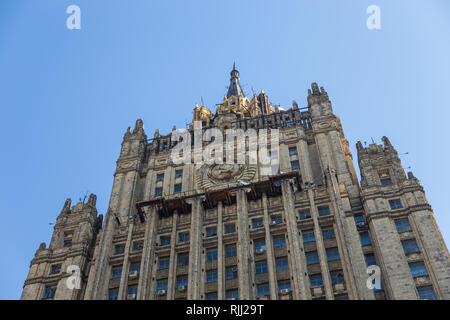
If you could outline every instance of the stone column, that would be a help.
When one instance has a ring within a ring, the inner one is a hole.
[[[202,250],[202,230],[203,210],[202,203],[201,199],[198,197],[194,199],[192,206],[192,215],[191,219],[190,240],[189,263],[188,281],[188,285],[187,300],[200,300],[200,284],[202,272],[201,266]]]
[[[167,300],[173,300],[174,296],[176,277],[176,252],[175,250],[177,239],[176,237],[177,233],[178,212],[175,210],[172,216],[172,227],[171,240],[170,245],[171,243],[170,255],[169,268],[168,281]]]
[[[239,300],[247,300],[251,299],[251,295],[250,270],[250,251],[251,249],[250,244],[249,229],[248,212],[246,194],[244,189],[239,189],[237,192],[237,204],[238,238],[237,248],[239,289]]]
[[[289,249],[292,263],[291,268],[293,275],[293,298],[296,300],[306,300],[310,298],[309,284],[306,282],[305,275],[305,270],[302,262],[300,244],[299,232],[297,224],[294,201],[294,195],[289,180],[282,180],[282,191],[284,211],[289,240]]]
[[[129,256],[130,248],[132,241],[133,229],[134,225],[134,221],[130,218],[128,228],[128,233],[127,240],[125,245],[124,258],[122,268],[122,273],[120,281],[118,297],[119,300],[126,299],[127,292],[127,288],[129,269]]]
[[[144,239],[144,244],[142,254],[141,262],[139,283],[138,288],[138,299],[143,300],[149,299],[150,290],[152,279],[152,272],[154,268],[154,256],[157,232],[158,214],[155,207],[151,206],[149,212],[146,218],[146,223]]]
[[[223,235],[223,206],[221,201],[219,201],[217,209],[218,215],[217,236],[218,234],[218,300],[223,300],[225,295],[224,294],[224,290],[225,286],[224,285],[225,280],[224,273],[225,269],[224,268],[224,258]]]
[[[269,215],[267,195],[264,192],[262,196],[262,200],[264,215],[265,237],[267,252],[267,260],[269,281],[270,291],[270,296],[271,300],[277,300],[277,289],[276,272],[273,245],[272,237],[270,231],[270,219]]]

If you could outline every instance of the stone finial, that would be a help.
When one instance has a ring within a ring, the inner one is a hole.
[[[293,109],[298,109],[298,105],[296,101],[297,100],[294,100],[292,101]]]
[[[384,144],[385,149],[388,148],[393,148],[393,147],[389,139],[385,136],[384,137],[383,135],[382,140]]]
[[[125,140],[129,138],[129,136],[130,138],[132,134],[131,131],[131,127],[128,127],[124,135],[124,138],[123,139]]]
[[[137,119],[136,122],[135,127],[133,133],[134,134],[139,132],[143,132],[144,131],[144,127],[142,119]]]
[[[160,134],[159,133],[159,129],[156,129],[154,134],[154,138],[155,140],[159,139]]]
[[[61,214],[66,213],[70,213],[71,201],[71,199],[69,198],[67,198],[64,204],[63,208],[61,212]]]
[[[176,131],[176,125],[174,125],[172,129],[172,131]]]
[[[417,179],[412,172],[408,172],[407,175],[409,180],[413,180]]]
[[[96,202],[97,198],[95,194],[90,194],[88,202],[89,205],[95,208],[96,204]]]
[[[320,94],[319,88],[317,83],[315,82],[313,82],[311,86],[313,94],[316,95]]]
[[[356,145],[357,151],[360,152],[364,150],[362,149],[364,149],[362,144],[361,141],[358,141]]]
[[[44,242],[43,241],[40,245],[38,250],[45,250],[46,248],[46,243]]]

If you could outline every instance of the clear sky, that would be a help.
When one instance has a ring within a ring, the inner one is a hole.
[[[69,196],[75,204],[87,191],[97,194],[98,213],[105,213],[110,195],[115,167],[124,131],[139,118],[143,119],[147,136],[152,137],[156,127],[164,134],[170,132],[174,123],[179,128],[192,119],[192,109],[202,96],[207,106],[213,108],[225,95],[233,62],[237,65],[246,94],[264,89],[272,102],[288,109],[294,99],[305,108],[308,87],[315,80],[328,91],[335,113],[340,117],[356,163],[355,145],[358,140],[371,142],[371,137],[380,144],[382,135],[388,136],[402,156],[402,162],[420,179],[446,242],[450,244],[449,188],[450,172],[447,166],[450,155],[449,141],[450,93],[450,2],[446,0],[329,0],[303,1],[221,0],[188,1],[100,0],[0,0],[0,96],[2,140],[0,198],[2,256],[0,266],[0,299],[18,299],[31,262],[40,242],[49,242],[56,217]],[[81,7],[81,30],[68,30],[66,8],[73,3]],[[374,3],[381,8],[381,30],[368,30],[366,8]]]

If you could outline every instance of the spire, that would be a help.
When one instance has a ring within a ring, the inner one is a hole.
[[[234,62],[233,66],[233,70],[230,73],[231,77],[230,79],[230,83],[227,94],[227,98],[231,98],[229,97],[234,96],[238,97],[240,95],[245,96],[241,87],[239,80],[239,74]]]

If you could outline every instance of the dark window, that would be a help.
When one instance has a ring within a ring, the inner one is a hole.
[[[323,229],[322,231],[323,239],[331,239],[335,238],[335,233],[333,228],[329,228],[327,229]]]
[[[319,263],[319,259],[317,251],[307,252],[306,255],[307,265],[317,264]]]
[[[130,266],[130,272],[134,272],[135,270],[139,275],[140,271],[140,262],[136,263],[132,263]]]
[[[206,273],[206,283],[217,282],[217,270],[208,270]]]
[[[183,170],[176,170],[175,173],[175,178],[178,178],[183,176]]]
[[[63,247],[71,247],[72,245],[72,240],[65,240],[63,244]]]
[[[160,258],[158,261],[158,270],[168,269],[169,267],[170,262],[170,258],[168,257],[163,257],[165,258]]]
[[[366,259],[367,266],[376,265],[377,265],[376,260],[374,254],[366,254],[365,257],[365,261]]]
[[[137,289],[138,289],[137,285],[131,285],[129,286],[128,286],[127,290],[127,294],[130,295],[137,295]]]
[[[231,300],[237,300],[239,299],[238,290],[239,289],[230,289],[226,291],[226,299]]]
[[[122,273],[122,267],[114,267],[116,268],[112,268],[111,275],[111,279],[113,279],[120,278]]]
[[[260,261],[255,263],[255,273],[258,274],[267,273],[268,271],[267,262],[265,261]]]
[[[116,245],[115,248],[114,254],[123,254],[125,250],[125,245]]]
[[[294,161],[291,161],[291,169],[294,170],[298,170],[300,169],[300,165],[298,160]]]
[[[261,284],[257,285],[257,296],[259,297],[268,296],[270,295],[270,291],[269,284],[265,283],[266,284]]]
[[[266,250],[265,240],[263,239],[261,240],[255,240],[254,243],[254,252],[257,253],[265,252]]]
[[[333,271],[330,273],[331,277],[332,284],[339,283],[341,283],[345,281],[343,272],[341,271],[343,270],[339,270],[337,271]]]
[[[226,267],[226,280],[229,280],[237,278],[238,276],[237,266],[229,266],[231,267]]]
[[[392,185],[392,180],[389,178],[384,178],[386,179],[381,179],[381,183],[383,187],[384,186]]]
[[[208,227],[210,228],[206,228],[206,236],[209,237],[216,236],[217,234],[217,228],[215,227]]]
[[[286,241],[285,236],[275,236],[273,240],[273,244],[275,249],[278,249],[286,247]]]
[[[179,233],[179,240],[180,244],[181,242],[185,242],[189,241],[189,233]]]
[[[163,145],[163,150],[166,151],[168,150],[168,146],[167,142],[164,142]]]
[[[355,222],[358,223],[363,223],[365,222],[364,219],[363,215],[355,215],[354,218]]]
[[[180,184],[175,184],[174,187],[174,193],[177,193],[182,191],[182,185]]]
[[[143,241],[137,241],[133,243],[133,251],[138,251],[143,249]]]
[[[205,296],[205,300],[218,300],[218,296],[217,292],[212,292],[210,293],[206,293]]]
[[[272,216],[271,219],[271,223],[274,224],[280,224],[284,221],[283,220],[282,216]]]
[[[252,228],[257,228],[263,226],[263,219],[253,219],[252,222]]]
[[[362,232],[364,233],[360,233],[360,237],[362,246],[366,246],[371,245],[370,237],[369,236],[368,232]]]
[[[109,288],[108,295],[108,299],[111,300],[118,300],[118,295],[119,289],[117,288],[111,288],[110,290]]]
[[[188,284],[188,277],[186,276],[178,276],[176,280],[176,288],[178,289],[183,288],[181,287],[187,288]]]
[[[414,278],[428,275],[424,262],[417,262],[413,263],[410,263],[409,265],[411,272],[411,273]]]
[[[51,267],[50,274],[56,274],[60,273],[61,269],[61,264],[56,264],[58,265],[52,265]]]
[[[276,269],[277,271],[288,270],[289,268],[288,258],[286,257],[276,258]]]
[[[236,232],[236,229],[235,224],[228,224],[226,225],[225,226],[225,234],[232,233]]]
[[[168,279],[159,279],[161,280],[157,280],[157,284],[156,289],[157,292],[163,291],[167,291],[168,285]]]
[[[156,189],[155,187],[155,192],[154,196],[156,197],[158,196],[162,196],[162,194],[163,188],[161,187],[157,187]]]
[[[417,288],[418,293],[420,301],[421,300],[436,300],[436,297],[432,286],[425,286],[427,287],[423,287]]]
[[[403,208],[401,201],[397,199],[398,200],[390,200],[389,203],[392,210]]]
[[[330,214],[330,210],[329,207],[319,207],[318,210],[319,216],[323,216],[328,215]]]
[[[337,248],[328,248],[327,250],[326,248],[327,260],[330,261],[335,261],[340,259],[340,257],[339,252]]]
[[[399,221],[395,221],[395,224],[398,232],[405,232],[410,231],[412,230],[411,226],[409,222],[409,220],[397,220]]]
[[[416,240],[405,240],[407,241],[403,241],[402,244],[404,251],[404,252],[406,255],[411,253],[415,253],[420,251],[418,246]]]
[[[299,213],[299,218],[302,220],[306,219],[311,218],[310,212],[309,208],[308,210],[301,210]]]
[[[297,155],[297,148],[295,147],[289,147],[289,155]]]
[[[157,174],[156,178],[156,182],[159,182],[164,180],[164,173],[159,173],[161,174]]]
[[[282,281],[278,281],[278,292],[280,293],[285,289],[290,292],[291,290],[291,285],[290,280],[280,280]]]
[[[170,244],[171,238],[168,236],[161,236],[160,239],[160,245],[166,245]]]
[[[187,266],[189,263],[189,253],[181,253],[179,254],[178,255],[178,266],[180,267]]]
[[[232,257],[236,256],[237,252],[236,245],[234,244],[230,245],[226,245],[225,250],[226,257]]]
[[[303,242],[306,243],[311,242],[315,242],[315,238],[314,233],[311,229],[311,231],[304,231],[302,235],[303,239]]]
[[[43,298],[45,299],[49,299],[54,297],[55,295],[56,289],[56,285],[51,285],[53,286],[47,286],[45,289]]]
[[[321,274],[310,275],[310,285],[312,288],[315,287],[319,287],[323,285],[323,281],[322,276]]]
[[[208,249],[206,253],[206,257],[207,261],[212,261],[217,260],[218,257],[217,250],[216,248],[212,249]]]

